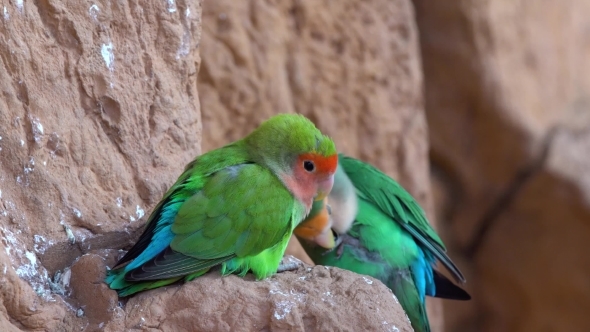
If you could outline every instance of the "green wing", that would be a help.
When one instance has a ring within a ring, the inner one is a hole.
[[[465,282],[464,276],[448,256],[443,242],[429,223],[423,210],[409,193],[398,183],[371,165],[347,156],[339,154],[339,162],[354,185],[360,198],[374,202],[379,209],[396,221],[432,254],[440,260],[459,281]]]
[[[236,165],[252,163],[252,161],[243,147],[241,140],[237,142],[204,154],[196,158],[186,166],[183,172],[177,180],[169,189],[150,215],[146,224],[144,231],[138,240],[130,250],[115,264],[115,268],[127,262],[134,260],[148,249],[154,240],[154,236],[160,232],[164,228],[172,224],[179,208],[182,206],[185,201],[197,192],[201,190],[210,176],[223,169],[229,167]],[[161,251],[159,248],[154,254]]]
[[[167,249],[141,267],[129,273],[125,280],[132,281],[162,279],[185,275],[223,263],[235,257],[240,258],[254,256],[278,244],[294,228],[293,218],[296,214],[295,200],[279,179],[267,169],[255,164],[244,164],[225,168],[211,176],[200,191],[188,198],[179,209],[171,229],[175,236]]]

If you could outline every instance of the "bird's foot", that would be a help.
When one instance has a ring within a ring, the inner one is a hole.
[[[293,256],[289,255],[285,255],[281,261],[277,269],[277,273],[281,273],[287,271],[293,271],[305,266],[303,262]]]
[[[337,246],[336,253],[336,258],[339,259],[340,259],[343,253],[344,249],[344,242],[342,242]]]
[[[343,253],[345,244],[349,245],[353,247],[357,247],[361,245],[360,244],[359,240],[347,234],[343,234],[339,236],[336,243],[336,246],[330,250],[324,253],[325,254],[334,250],[336,250],[336,259],[340,259]]]

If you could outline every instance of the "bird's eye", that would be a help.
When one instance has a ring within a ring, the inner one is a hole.
[[[309,172],[313,172],[315,169],[315,165],[313,161],[312,161],[307,160],[303,162],[303,166],[305,170]]]

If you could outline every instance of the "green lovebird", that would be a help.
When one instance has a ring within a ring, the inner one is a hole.
[[[338,158],[334,142],[318,130],[311,121],[301,115],[281,114],[270,118],[244,138],[221,148],[205,153],[189,163],[174,185],[169,189],[148,218],[145,229],[136,243],[107,274],[106,283],[123,297],[145,290],[168,285],[182,279],[189,281],[206,273],[210,268],[220,265],[222,275],[233,273],[243,276],[250,270],[258,280],[276,273],[293,230],[308,215],[314,200],[322,200],[331,191]]]
[[[397,182],[372,166],[353,158],[339,154],[339,161],[332,190],[325,201],[316,201],[310,215],[294,231],[308,255],[316,264],[337,267],[358,273],[372,276],[380,280],[393,291],[409,318],[415,331],[420,332],[431,331],[425,307],[425,296],[462,300],[470,300],[470,295],[433,268],[437,260],[441,261],[458,282],[464,283],[465,279],[460,271],[447,255],[444,244],[429,223],[423,210],[409,193]],[[318,237],[322,239],[333,234],[320,226],[313,226],[318,223],[331,227],[338,237],[335,241],[315,241]],[[330,212],[329,221],[325,221],[327,214],[323,209]],[[331,249],[326,243],[335,243],[335,247]]]

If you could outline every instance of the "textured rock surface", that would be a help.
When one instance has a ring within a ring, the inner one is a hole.
[[[414,13],[410,2],[405,0],[335,1],[324,0],[260,1],[205,0],[203,9],[202,64],[199,74],[199,95],[201,103],[203,126],[203,152],[218,147],[241,137],[270,115],[280,112],[295,112],[304,114],[314,120],[320,129],[333,137],[341,151],[370,162],[397,179],[430,211],[431,201],[427,154],[428,145],[427,130],[422,103],[422,78]],[[308,258],[295,240],[287,251],[309,262]],[[433,312],[431,319],[436,332],[440,321],[438,313]]]
[[[346,331],[362,329],[411,331],[406,317],[390,292],[380,282],[343,271],[320,267],[282,274],[261,282],[212,274],[189,284],[172,286],[122,300],[104,284],[105,266],[113,266],[118,250],[133,241],[147,214],[190,159],[200,153],[201,129],[199,101],[196,89],[201,31],[201,5],[200,1],[120,2],[107,1],[90,3],[50,1],[8,3],[2,7],[0,49],[0,175],[0,234],[4,250],[0,250],[0,331],[122,331],[159,330],[163,331],[202,330],[295,330]],[[336,13],[320,17],[311,2],[280,8],[254,1],[233,3],[239,15],[247,13],[246,24],[260,25],[256,41],[243,29],[226,37],[234,41],[232,52],[240,66],[227,68],[228,63],[210,61],[205,77],[211,77],[211,84],[203,83],[208,102],[214,97],[234,108],[212,109],[206,130],[209,135],[222,135],[213,143],[220,145],[247,133],[260,121],[279,111],[302,111],[336,136],[338,124],[355,135],[338,133],[351,153],[375,159],[393,153],[403,157],[401,164],[382,157],[379,164],[393,174],[404,173],[415,160],[424,175],[405,178],[422,200],[427,199],[426,129],[419,88],[421,81],[415,30],[411,22],[411,9],[407,1],[374,1],[365,9],[336,5]],[[262,70],[268,60],[289,62],[284,65],[272,64],[268,75],[254,76],[240,67],[244,62],[250,70]],[[212,43],[208,58],[228,59],[228,54]],[[347,119],[350,109],[367,108],[366,118]],[[294,58],[268,57],[264,50],[298,55]],[[343,14],[356,24],[339,33],[347,21],[335,16]],[[278,96],[266,83],[279,77]],[[242,93],[254,85],[262,87],[255,96]],[[222,31],[231,19],[219,15]],[[209,122],[225,114],[227,122]],[[366,32],[379,38],[367,42]],[[223,6],[223,2],[207,3],[210,7]],[[280,79],[287,72],[298,77]],[[389,143],[373,144],[382,137]],[[361,152],[360,144],[371,146]],[[312,90],[302,85],[317,84]],[[259,105],[248,100],[257,97]],[[219,84],[218,73],[225,75]],[[345,64],[336,64],[341,56]]]
[[[0,163],[0,233],[3,246],[0,271],[3,309],[0,321],[1,331],[20,328],[26,330],[79,330],[87,317],[78,319],[59,296],[51,294],[48,277],[72,263],[81,253],[96,247],[122,247],[129,239],[128,231],[136,230],[145,220],[145,211],[157,201],[182,170],[184,164],[200,152],[200,116],[196,84],[199,59],[197,48],[200,36],[200,5],[199,1],[183,2],[50,1],[4,1],[0,22]]]
[[[422,80],[416,27],[413,22],[413,11],[410,2],[402,0],[341,1],[315,0],[270,2],[255,0],[235,2],[230,0],[205,0],[203,13],[202,64],[199,74],[199,92],[203,121],[203,151],[218,147],[243,136],[272,114],[283,112],[295,112],[307,115],[324,131],[333,137],[342,151],[371,162],[390,174],[399,177],[420,200],[425,201],[429,192],[427,153],[427,128],[422,107]]]
[[[222,277],[215,271],[192,282],[141,293],[129,299],[124,308],[115,307],[114,319],[104,325],[104,331],[132,331],[139,330],[162,331],[355,331],[360,329],[370,331],[412,331],[406,316],[390,290],[377,280],[338,269],[317,266],[313,268],[301,268],[296,272],[286,272],[258,282],[249,275],[244,279],[234,276]],[[114,291],[109,291],[115,297]]]
[[[28,283],[19,277],[19,271],[23,266],[13,268],[14,264],[10,256],[11,255],[0,249],[0,331],[38,330],[41,331],[45,330],[57,331],[62,325],[62,320],[66,315],[67,310],[61,301],[55,302],[48,302],[44,299],[39,297]]]
[[[590,331],[587,310],[590,305],[590,290],[587,282],[590,271],[589,257],[585,254],[590,235],[590,61],[588,56],[590,49],[590,3],[578,0],[544,2],[542,6],[526,6],[523,1],[506,1],[434,3],[430,1],[414,0],[421,37],[426,87],[426,108],[430,127],[433,173],[441,207],[439,221],[453,238],[455,255],[461,253],[472,266],[468,286],[474,296],[472,303],[447,302],[449,331]]]

